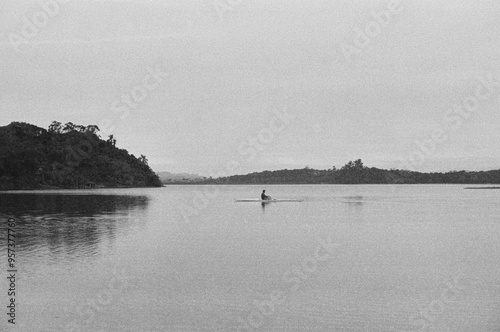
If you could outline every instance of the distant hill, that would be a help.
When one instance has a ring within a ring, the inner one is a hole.
[[[101,139],[98,134],[99,128],[94,125],[84,126],[71,123],[62,124],[54,121],[47,130],[27,123],[15,122],[0,128],[0,190],[50,188],[83,188],[106,187],[160,187],[161,183],[158,177],[148,165],[146,157],[142,155],[138,158],[124,150],[116,147],[116,141],[111,134],[107,140]]]
[[[448,184],[500,184],[500,170],[482,171],[477,172],[465,171],[454,171],[443,173],[434,172],[432,173],[426,173],[404,170],[387,170],[371,167],[365,167],[360,159],[354,161],[350,161],[340,169],[333,168],[326,170],[319,170],[306,167],[302,169],[282,170],[258,172],[242,175],[237,175],[212,179],[208,179],[202,182],[206,184]]]
[[[201,181],[205,180],[205,177],[200,176],[196,174],[182,173],[172,173],[165,171],[157,173],[162,183],[172,183],[193,182]]]

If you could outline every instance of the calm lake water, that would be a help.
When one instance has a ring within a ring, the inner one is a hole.
[[[173,186],[151,189],[99,189],[95,190],[0,193],[1,236],[0,243],[0,302],[2,309],[0,325],[2,331],[500,331],[500,190],[465,190],[463,185],[423,185],[401,186],[367,185],[348,186],[332,185],[262,186]],[[7,216],[16,218],[16,326],[7,323],[6,308],[8,304],[6,225]],[[236,203],[235,199],[258,198],[263,188],[272,197],[300,199],[305,201],[262,204],[256,202]]]

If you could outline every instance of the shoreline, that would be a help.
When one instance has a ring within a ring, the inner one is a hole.
[[[436,185],[451,185],[455,186],[468,185],[461,183],[418,183],[406,184],[396,183],[392,184],[388,183],[356,183],[348,184],[350,183],[339,184],[331,183],[333,184],[325,183],[249,183],[245,184],[231,183],[168,183],[159,187],[153,186],[142,187],[131,186],[89,188],[62,188],[58,187],[44,188],[33,188],[11,189],[0,190],[0,193],[25,192],[52,191],[96,191],[102,189],[133,189],[156,188],[162,188],[170,186],[190,186],[205,185],[209,186],[213,185],[220,186],[250,186],[283,185],[289,185],[293,186],[302,185],[317,185],[340,186],[364,186],[368,185],[373,186],[389,186],[393,185],[402,186]],[[462,189],[475,190],[500,190],[500,186],[491,186],[496,184],[484,184],[484,186],[466,187]],[[482,185],[481,183],[476,185]]]

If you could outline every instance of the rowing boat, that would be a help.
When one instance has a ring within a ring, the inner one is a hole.
[[[272,199],[268,200],[256,199],[236,199],[235,202],[259,202],[263,203],[280,202],[301,202],[304,200],[294,199]]]

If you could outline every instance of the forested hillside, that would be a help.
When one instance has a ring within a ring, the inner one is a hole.
[[[144,187],[161,186],[160,180],[148,165],[146,157],[142,155],[138,158],[124,150],[116,147],[116,141],[111,134],[106,141],[99,137],[99,128],[94,125],[84,126],[71,123],[62,124],[54,121],[47,130],[27,123],[13,122],[6,126],[0,128],[0,190],[15,189],[60,188],[128,187]]]
[[[237,175],[213,179],[211,178],[202,183],[225,184],[430,184],[434,183],[465,184],[500,184],[500,170],[472,172],[468,171],[455,171],[443,173],[426,173],[404,170],[387,170],[371,167],[365,167],[360,159],[354,161],[350,161],[340,169],[333,168],[326,170],[318,170],[310,168],[257,172],[244,175]]]

